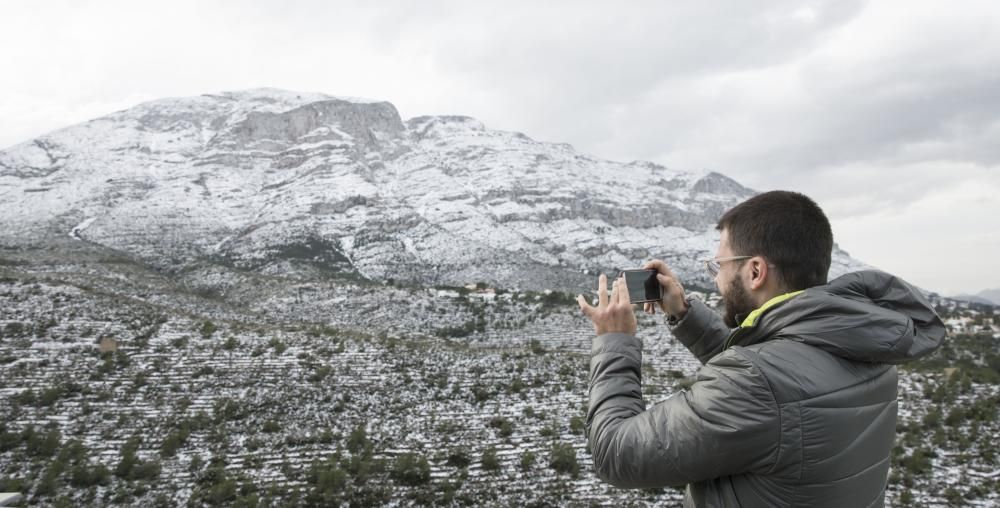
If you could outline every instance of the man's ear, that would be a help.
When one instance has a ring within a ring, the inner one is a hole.
[[[754,290],[761,289],[765,284],[769,275],[768,270],[768,264],[764,258],[758,256],[750,259],[750,274],[751,278],[750,283],[750,288]]]

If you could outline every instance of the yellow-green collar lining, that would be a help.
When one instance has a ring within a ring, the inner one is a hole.
[[[758,318],[766,311],[772,307],[781,303],[803,292],[803,290],[799,290],[774,297],[766,302],[760,307],[751,312],[743,321],[740,326],[743,327],[751,327],[755,325]]]

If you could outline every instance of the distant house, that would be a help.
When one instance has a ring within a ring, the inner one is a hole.
[[[0,506],[12,506],[19,503],[23,500],[23,496],[19,493],[2,492],[4,493],[0,493]]]
[[[497,296],[495,288],[487,287],[482,283],[472,283],[464,285],[464,289],[469,292],[469,297],[475,298],[479,298],[487,302],[493,301]],[[440,290],[436,293],[440,298],[442,296],[451,298],[461,296],[457,293],[449,290]]]
[[[318,291],[315,287],[307,286],[300,286],[296,288],[296,303],[301,303],[305,300],[304,295],[309,294],[314,294]]]
[[[445,290],[436,290],[436,296],[439,298],[457,298],[461,296],[457,291],[449,290]]]
[[[950,318],[945,320],[945,324],[949,331],[960,333],[964,333],[966,332],[971,321],[969,318],[962,317],[960,318]]]
[[[484,290],[481,290],[469,296],[477,297],[487,302],[491,302],[494,301],[497,295],[493,289],[488,289]]]
[[[105,336],[101,338],[98,343],[98,348],[101,353],[114,352],[118,350],[118,344],[116,340],[110,337]]]

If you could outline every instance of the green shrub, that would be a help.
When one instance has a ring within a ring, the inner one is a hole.
[[[216,401],[213,406],[214,418],[217,423],[232,421],[238,421],[246,418],[249,414],[249,410],[238,401],[228,398],[221,398]]]
[[[481,403],[492,398],[494,394],[492,390],[488,387],[478,383],[472,387],[472,393],[474,398],[477,403]]]
[[[361,425],[352,431],[348,438],[347,449],[353,454],[358,454],[370,447],[370,442],[368,439],[365,427]]]
[[[33,405],[36,403],[37,397],[34,391],[30,388],[17,394],[12,397],[12,400],[18,404],[25,405]]]
[[[513,425],[508,419],[501,417],[493,417],[489,423],[490,427],[497,429],[498,435],[502,438],[507,438],[511,436],[513,432]]]
[[[500,470],[500,464],[496,455],[495,447],[491,446],[483,451],[481,459],[481,466],[484,471],[494,472]]]
[[[909,456],[903,457],[900,462],[910,474],[917,475],[922,475],[928,473],[932,470],[932,464],[930,460],[934,453],[924,449],[917,448]]]
[[[269,341],[268,346],[274,348],[274,354],[278,356],[282,355],[285,350],[287,350],[287,345],[278,338],[273,338]]]
[[[390,475],[398,482],[410,486],[417,486],[425,484],[430,480],[430,468],[426,458],[413,453],[404,453],[396,458],[394,466]]]
[[[547,352],[546,350],[539,340],[535,339],[530,339],[529,345],[531,352],[536,355],[543,355]]]
[[[45,389],[38,395],[37,404],[40,407],[47,407],[53,405],[63,394],[63,387],[60,385],[56,385]]]
[[[162,444],[160,453],[162,457],[167,458],[175,456],[177,451],[184,445],[189,435],[189,427],[186,422],[181,427],[171,432],[164,440]]]
[[[26,492],[30,489],[30,486],[26,480],[22,478],[0,478],[0,492],[17,492],[21,493]]]
[[[217,330],[216,325],[209,320],[205,320],[199,328],[199,332],[204,339],[210,339]]]
[[[142,480],[149,481],[154,480],[159,477],[161,470],[161,466],[159,462],[154,460],[149,461],[140,461],[133,467],[129,476],[129,479],[134,480]]]
[[[197,505],[204,504],[216,506],[233,504],[237,497],[237,484],[235,480],[228,477],[222,465],[216,465],[209,468],[198,477],[195,488],[189,503]]]
[[[337,506],[343,503],[343,497],[348,487],[348,473],[340,468],[336,456],[327,460],[315,462],[310,469],[306,481],[310,488],[307,492],[306,499],[307,504],[313,506]]]
[[[558,433],[557,429],[550,425],[546,425],[540,429],[539,434],[543,437],[547,438],[551,438],[556,437]]]
[[[29,333],[29,328],[21,322],[15,322],[8,322],[3,329],[2,333],[0,336],[4,336],[14,338],[23,337]]]
[[[446,463],[449,467],[466,468],[472,462],[466,449],[462,448],[454,448],[449,452]]]
[[[52,457],[60,447],[61,438],[61,434],[58,428],[53,428],[44,434],[35,431],[30,426],[22,436],[27,448],[27,452],[30,457],[43,458]]]
[[[315,383],[321,382],[324,379],[329,376],[332,371],[332,367],[328,365],[322,365],[317,368],[308,378],[310,382]]]
[[[121,457],[119,462],[115,469],[115,475],[121,478],[128,478],[134,468],[139,462],[136,452],[138,448],[139,441],[137,437],[133,437],[125,442],[121,451]]]
[[[580,469],[575,450],[570,444],[560,443],[555,443],[551,451],[549,465],[558,473],[570,474],[575,479],[579,474]]]
[[[523,453],[520,458],[520,469],[525,472],[530,471],[536,460],[536,456],[534,452],[528,450]]]
[[[70,471],[70,484],[77,488],[86,488],[99,485],[107,485],[110,480],[110,473],[106,466],[100,464],[92,467],[87,464],[80,463],[73,467]]]
[[[4,431],[0,433],[0,453],[2,453],[15,449],[22,443],[21,436],[15,433]]]

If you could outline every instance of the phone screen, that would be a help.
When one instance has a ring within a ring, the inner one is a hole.
[[[656,277],[658,271],[654,270],[626,270],[621,273],[624,275],[631,303],[639,303],[662,300],[661,287]]]

